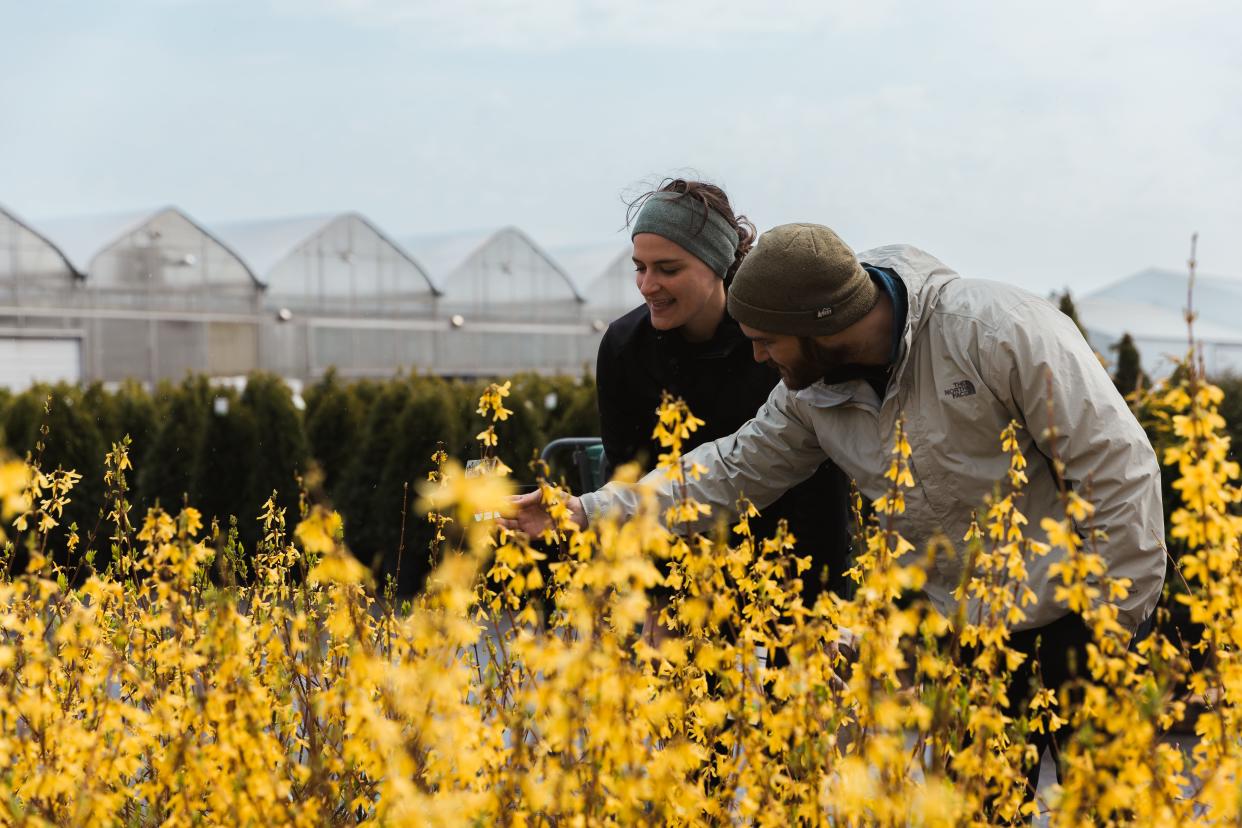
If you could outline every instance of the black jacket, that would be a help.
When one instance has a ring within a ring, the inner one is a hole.
[[[652,327],[646,305],[639,306],[611,323],[600,344],[597,365],[597,389],[605,454],[611,467],[637,460],[645,470],[653,468],[661,447],[651,437],[657,421],[656,412],[664,390],[685,400],[693,414],[706,422],[682,448],[687,451],[701,444],[731,434],[754,416],[780,378],[775,370],[754,360],[752,347],[734,320],[726,315],[711,340],[701,343],[687,343],[677,331],[659,331]],[[827,568],[827,584],[840,593],[849,550],[848,481],[830,461],[764,511],[762,518],[752,524],[758,536],[771,536],[778,519],[785,517],[796,539],[795,552],[812,555],[813,569],[803,576],[808,605],[818,592]]]

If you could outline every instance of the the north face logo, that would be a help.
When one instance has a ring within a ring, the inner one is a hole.
[[[975,387],[970,380],[959,380],[944,391],[944,396],[955,399],[967,396],[974,395],[976,391]]]

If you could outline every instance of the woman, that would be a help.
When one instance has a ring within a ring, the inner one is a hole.
[[[676,178],[632,203],[627,219],[631,229],[636,280],[645,303],[611,323],[602,339],[597,360],[597,391],[605,453],[610,467],[637,460],[645,470],[653,467],[660,450],[652,435],[663,391],[684,399],[694,414],[706,422],[686,443],[685,450],[734,432],[757,413],[780,378],[773,367],[755,362],[751,345],[726,311],[726,289],[757,235],[753,224],[744,216],[735,216],[726,194],[718,186]],[[804,599],[809,606],[825,583],[840,592],[848,554],[848,483],[836,467],[826,463],[814,476],[768,507],[752,526],[758,536],[773,535],[777,521],[785,517],[796,540],[796,553],[812,557],[812,569],[804,575]]]

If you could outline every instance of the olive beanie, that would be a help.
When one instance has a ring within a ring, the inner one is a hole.
[[[779,225],[762,235],[754,249],[746,256],[734,277],[727,299],[728,312],[737,322],[765,332],[784,335],[820,336],[838,333],[858,321],[874,307],[879,297],[879,289],[859,262],[852,249],[827,226],[805,223]]]

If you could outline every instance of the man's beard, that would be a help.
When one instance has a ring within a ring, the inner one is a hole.
[[[800,358],[797,364],[788,366],[781,366],[770,360],[768,364],[777,369],[786,385],[792,391],[799,391],[821,380],[828,384],[842,383],[850,380],[866,378],[877,371],[877,366],[868,366],[848,361],[850,354],[841,352],[836,349],[823,348],[810,337],[799,337]]]

